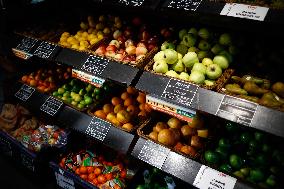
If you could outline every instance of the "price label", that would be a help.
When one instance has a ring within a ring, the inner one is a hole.
[[[141,150],[138,155],[138,158],[143,161],[150,164],[151,165],[160,169],[161,169],[167,157],[170,152],[170,149],[167,148],[153,142],[149,140],[147,140],[143,146]]]
[[[35,89],[25,84],[23,84],[19,90],[19,92],[18,90],[15,94],[15,98],[16,97],[21,100],[25,102],[26,101],[28,100],[35,90]]]
[[[72,70],[72,77],[79,79],[83,81],[91,84],[99,88],[102,86],[105,81],[105,79],[100,78],[90,74],[84,72],[79,70],[73,69]]]
[[[41,105],[40,110],[52,116],[54,116],[59,110],[63,104],[64,103],[60,101],[50,96],[49,96],[47,100]]]
[[[4,138],[5,137],[0,136],[0,151],[5,154],[9,156],[12,156],[12,150],[10,142]]]
[[[257,109],[258,105],[249,101],[230,96],[225,95],[222,100],[220,105],[215,115],[225,118],[231,121],[232,121],[248,126],[250,126],[254,117],[255,113]]]
[[[223,15],[235,17],[249,19],[261,21],[265,21],[264,20],[269,9],[270,8],[265,7],[255,6],[242,4],[232,3],[226,3],[226,4],[219,15]]]
[[[57,185],[61,187],[61,188],[68,189],[75,189],[74,182],[72,179],[68,178],[67,179],[64,175],[57,172],[55,172],[56,182],[57,180]],[[59,171],[61,171],[60,169]]]
[[[34,172],[35,168],[34,167],[34,162],[33,158],[32,158],[27,155],[23,153],[21,153],[21,159],[22,165],[23,165],[30,170]]]
[[[108,133],[110,129],[111,125],[109,122],[107,122],[95,117],[93,117],[86,130],[85,133],[101,141],[105,141],[104,140]]]
[[[167,84],[161,96],[163,98],[167,99],[176,103],[182,106],[191,107],[193,100],[196,96],[198,91],[199,86],[175,79],[170,79]]]
[[[196,11],[200,4],[201,4],[202,0],[173,0],[168,4],[168,8],[178,9],[182,9],[188,11]]]
[[[146,95],[146,103],[150,105],[154,110],[166,113],[173,116],[185,121],[190,122],[191,122],[193,118],[196,113],[196,111],[190,109],[186,109],[180,106],[178,106],[162,100],[156,97],[150,95]]]
[[[25,37],[26,38],[22,39],[21,43],[17,45],[16,49],[20,51],[22,51],[28,53],[30,52],[33,47],[34,47],[38,40],[33,38]]]
[[[41,58],[47,59],[50,58],[51,55],[57,47],[57,45],[51,44],[45,41],[42,41],[41,43],[35,51],[34,54],[35,55]]]
[[[103,70],[104,71],[108,64],[108,60],[98,57],[97,57],[93,55],[89,55],[89,56],[82,66],[81,69],[82,71],[86,71],[95,75],[98,76],[102,75]]]
[[[204,165],[202,165],[194,181],[193,185],[198,188],[207,189],[233,189],[236,183],[237,179],[215,170],[211,168]]]
[[[116,0],[116,2],[117,2],[124,5],[129,6],[138,7],[142,6],[145,1],[146,0]]]

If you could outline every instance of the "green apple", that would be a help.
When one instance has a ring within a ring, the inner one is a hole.
[[[225,33],[221,35],[219,39],[219,43],[222,45],[227,46],[231,44],[231,36],[227,33]]]
[[[166,72],[165,75],[172,77],[179,78],[179,74],[177,74],[174,70],[170,70]]]
[[[201,63],[203,59],[209,56],[208,51],[199,51],[197,54],[198,58],[200,61]]]
[[[180,79],[184,80],[189,81],[189,74],[185,72],[181,72],[179,76]]]
[[[199,51],[199,49],[195,47],[190,47],[189,49],[188,47],[188,52],[194,52],[198,53]]]
[[[198,32],[198,36],[202,38],[203,39],[207,39],[211,36],[210,35],[209,31],[205,28],[201,28]]]
[[[198,48],[203,51],[206,51],[210,49],[211,48],[210,44],[206,41],[205,40],[201,40],[198,45]]]
[[[198,35],[198,32],[196,28],[193,27],[189,29],[188,33],[193,35],[196,36]]]
[[[165,51],[164,49],[165,56],[165,60],[167,64],[173,64],[177,61],[178,57],[178,55],[176,51],[172,49],[166,49]]]
[[[183,55],[185,55],[188,51],[188,47],[182,44],[177,45],[177,49],[176,47],[177,52]]]
[[[172,65],[172,69],[177,72],[183,72],[185,69],[185,67],[182,61],[182,59],[179,59],[177,62]]]
[[[202,64],[207,67],[208,66],[212,64],[213,64],[213,63],[212,59],[208,58],[204,58],[202,61]]]
[[[214,80],[206,80],[205,79],[204,84],[208,86],[212,86],[216,83],[215,82]]]
[[[190,34],[186,34],[186,36],[185,34],[181,43],[182,44],[188,47],[191,47],[195,45],[196,41],[196,37],[194,35]]]
[[[218,65],[223,69],[225,69],[229,67],[229,63],[228,59],[224,56],[220,55],[218,55],[214,57],[213,62],[213,63]]]
[[[216,44],[211,48],[211,52],[215,54],[216,55],[222,51],[223,49],[223,47],[221,45],[217,44]]]
[[[233,60],[233,58],[231,54],[225,50],[221,51],[218,55],[222,55],[226,57],[230,64]]]
[[[209,79],[214,80],[218,78],[222,75],[222,71],[221,67],[217,64],[212,64],[208,66],[206,70],[206,74]]]
[[[189,81],[191,81],[197,84],[203,84],[205,79],[205,78],[204,74],[198,71],[192,71],[189,77]]]
[[[201,63],[195,63],[193,66],[192,70],[190,71],[196,71],[200,72],[204,74],[206,74],[206,66]]]
[[[183,58],[183,55],[180,53],[178,53],[178,60]]]
[[[167,49],[175,49],[175,45],[172,43],[170,43],[166,41],[167,42],[164,42],[161,46],[161,50],[163,51]]]
[[[179,31],[179,39],[182,40],[184,35],[188,34],[187,33],[187,30],[185,29],[183,29]]]
[[[164,61],[166,60],[159,60],[155,62],[153,66],[153,70],[158,73],[166,73],[168,70],[168,64]]]
[[[194,52],[189,52],[186,54],[185,55],[182,60],[184,64],[187,68],[191,68],[195,63],[199,63],[199,61],[196,53]]]
[[[74,101],[79,102],[82,100],[81,96],[78,94],[74,95],[74,99],[73,97]]]
[[[61,95],[65,92],[65,89],[61,88],[58,89],[58,94],[62,94]]]
[[[158,52],[156,55],[155,53],[154,60],[155,62],[159,60],[164,60],[165,59],[165,55],[164,51],[162,51]]]

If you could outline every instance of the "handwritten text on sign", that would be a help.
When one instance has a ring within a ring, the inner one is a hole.
[[[104,70],[107,66],[108,64],[108,60],[98,57],[97,57],[93,55],[89,55],[89,56],[82,66],[81,69],[82,71],[86,71],[93,74],[97,76],[100,76]]]
[[[147,140],[141,150],[139,154],[138,153],[138,158],[143,161],[149,163],[149,164],[158,168],[161,169],[167,157],[170,152],[170,149],[167,148],[153,142],[149,140]]]
[[[18,90],[15,94],[15,98],[16,97],[21,100],[25,102],[26,101],[28,100],[35,90],[35,89],[25,84],[23,84],[19,90],[19,92]]]
[[[50,57],[52,53],[56,48],[56,45],[51,44],[45,41],[42,41],[40,45],[38,47],[34,53],[34,55],[35,55],[41,58],[45,58],[46,59]]]
[[[60,101],[50,96],[49,96],[47,100],[41,105],[40,110],[52,116],[54,116],[58,111],[63,104],[64,103]]]
[[[111,124],[105,121],[101,120],[98,118],[93,117],[85,132],[87,134],[101,141],[105,141],[104,140],[108,133],[110,129],[111,125]]]
[[[221,172],[215,170],[211,168],[204,165],[202,165],[194,181],[193,185],[197,187],[197,188],[216,189],[233,189],[237,179],[236,179]]]
[[[71,179],[67,178],[59,173],[55,172],[56,179],[58,186],[62,187],[60,188],[69,189],[75,189],[74,185],[74,181]]]
[[[193,11],[197,11],[196,10],[199,6],[201,4],[202,0],[173,0],[169,3],[168,8],[183,9],[187,11],[189,10]]]
[[[220,14],[221,15],[225,15],[234,17],[250,19],[255,20],[262,21],[264,20],[269,9],[269,8],[264,7],[247,5],[243,4],[231,3],[226,3]]]

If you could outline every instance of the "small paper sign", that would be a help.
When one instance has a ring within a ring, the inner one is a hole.
[[[265,7],[255,6],[242,4],[232,3],[226,3],[226,4],[219,15],[223,15],[235,17],[249,19],[261,21],[264,21],[265,18],[269,9],[270,8]]]
[[[198,188],[203,189],[233,189],[236,183],[237,179],[227,175],[221,172],[215,170],[207,166],[203,165],[202,165],[194,181],[193,185]]]
[[[105,81],[105,79],[100,78],[90,74],[84,72],[79,70],[73,69],[72,70],[72,77],[79,79],[83,81],[91,84],[99,88],[102,86]]]

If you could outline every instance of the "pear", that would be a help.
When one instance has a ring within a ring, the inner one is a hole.
[[[187,30],[185,29],[183,29],[179,31],[179,39],[182,40],[185,34],[186,35],[187,34]]]
[[[161,51],[157,53],[154,57],[154,61],[157,62],[159,60],[164,60],[165,59],[165,55],[164,51]]]
[[[199,63],[199,61],[196,53],[194,52],[189,52],[186,54],[185,55],[182,60],[184,64],[187,68],[191,68],[195,63]]]
[[[185,67],[182,61],[182,59],[179,59],[177,62],[172,65],[172,69],[177,72],[183,72],[185,69]]]
[[[213,80],[206,80],[204,81],[205,85],[209,86],[213,86],[215,83],[215,81]]]
[[[172,77],[179,78],[179,74],[177,74],[174,70],[170,70],[166,72],[165,75]]]
[[[272,87],[272,91],[274,92],[281,97],[284,98],[284,83],[280,82],[277,82],[273,84]]]
[[[181,72],[179,76],[180,79],[184,80],[189,81],[189,77],[190,77],[188,73],[184,72]]]
[[[246,90],[242,89],[238,84],[227,84],[226,86],[225,84],[225,89],[229,92],[235,94],[242,95],[246,95],[248,94]]]
[[[177,49],[176,47],[177,52],[183,55],[185,55],[188,51],[188,50],[187,46],[183,45],[184,44],[181,44],[177,45]]]
[[[245,90],[251,95],[261,95],[265,93],[268,93],[269,91],[269,90],[261,88],[256,84],[252,81],[248,81],[244,84],[243,89]]]
[[[274,93],[269,92],[264,94],[263,94],[262,98],[259,101],[260,104],[265,106],[272,107],[280,107],[282,104],[278,101],[277,100],[273,94]]]
[[[196,41],[197,41],[195,36],[191,34],[187,34],[183,36],[183,39],[181,43],[182,44],[188,47],[191,47],[195,45]]]
[[[188,52],[194,52],[198,53],[199,51],[199,49],[195,47],[190,47],[189,49],[188,47]]]
[[[198,32],[196,28],[193,27],[189,29],[188,33],[193,35],[196,36],[197,36]]]

